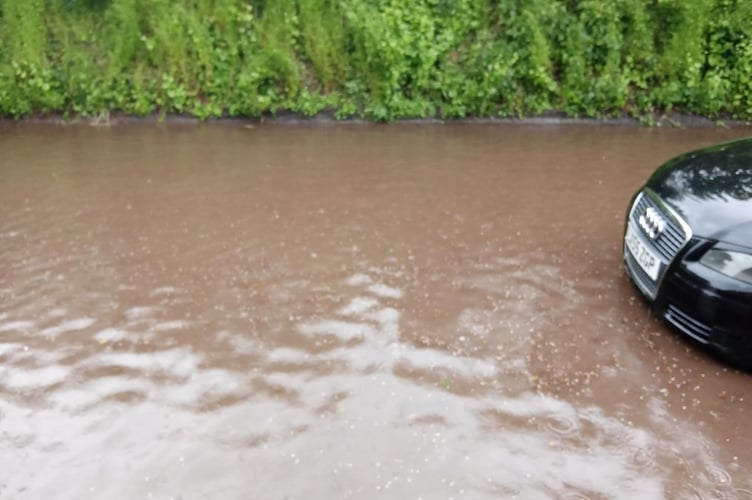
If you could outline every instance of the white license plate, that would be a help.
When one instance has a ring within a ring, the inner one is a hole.
[[[629,251],[640,266],[653,281],[657,281],[661,264],[659,256],[645,244],[630,223],[627,228],[625,239],[626,245]]]

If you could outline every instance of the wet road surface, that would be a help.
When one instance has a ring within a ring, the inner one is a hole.
[[[630,195],[659,163],[687,149],[750,134],[746,129],[647,129],[617,126],[373,125],[157,125],[98,127],[5,124],[0,133],[0,498],[166,498],[201,499],[466,498],[471,499],[752,498],[752,379],[719,363],[651,318],[621,269],[621,224]]]

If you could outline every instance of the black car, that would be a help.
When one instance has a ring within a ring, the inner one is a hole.
[[[635,285],[650,302],[655,313],[682,332],[708,346],[728,360],[745,367],[752,367],[752,137],[690,152],[669,161],[657,169],[644,186],[635,194],[627,216],[624,240],[624,260],[627,273]]]

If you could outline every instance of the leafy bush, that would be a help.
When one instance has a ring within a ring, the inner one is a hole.
[[[574,116],[642,115],[663,111],[678,111],[714,117],[752,118],[752,13],[752,2],[745,0],[433,0],[59,0],[0,0],[0,115],[16,117],[59,112],[69,116],[97,116],[116,111],[131,114],[182,113],[204,118],[215,116],[259,116],[287,111],[310,115],[325,111],[341,117],[355,116],[378,120],[424,117],[515,116],[559,111]]]

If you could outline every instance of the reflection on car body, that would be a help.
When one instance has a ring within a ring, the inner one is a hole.
[[[684,154],[669,161],[658,169],[635,195],[627,215],[624,243],[624,262],[630,279],[650,302],[655,313],[679,330],[738,364],[752,367],[752,138],[718,145]]]

